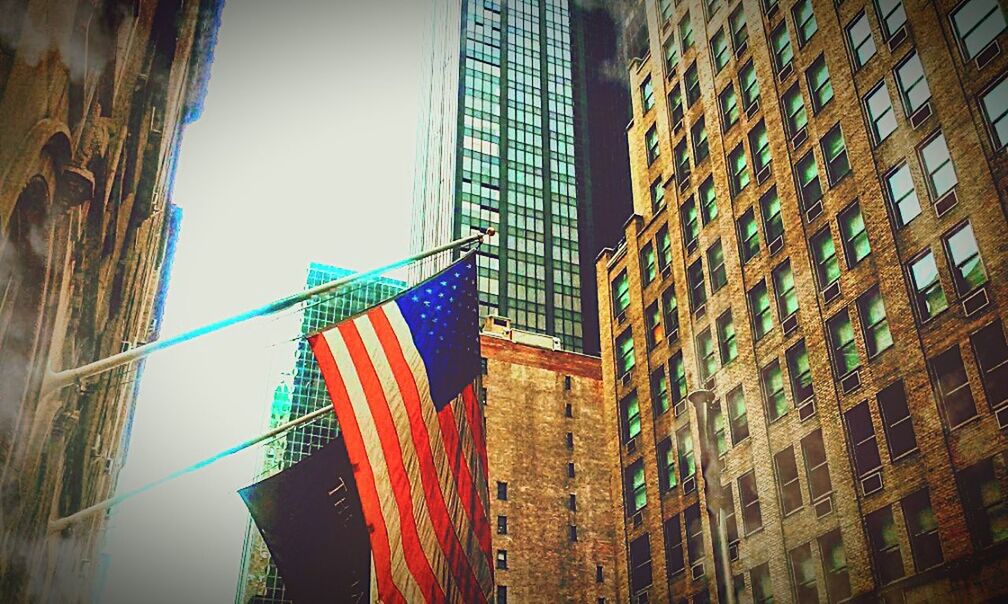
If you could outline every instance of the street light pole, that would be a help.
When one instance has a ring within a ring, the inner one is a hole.
[[[714,399],[714,394],[710,390],[702,389],[690,393],[687,398],[693,405],[696,411],[699,436],[699,445],[705,494],[708,512],[716,519],[716,528],[718,536],[717,557],[724,583],[725,604],[736,604],[731,575],[727,538],[727,514],[724,508],[725,498],[721,482],[721,462],[713,436],[715,431],[714,417],[710,410],[710,405]]]

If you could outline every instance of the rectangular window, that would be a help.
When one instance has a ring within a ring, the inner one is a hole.
[[[865,477],[881,467],[881,463],[874,426],[871,419],[868,401],[863,401],[845,412],[844,416],[849,436],[849,440],[852,450],[856,472],[859,478]]]
[[[711,53],[715,69],[715,74],[721,71],[728,63],[730,55],[727,38],[723,28],[719,28],[713,37],[710,42]]]
[[[876,49],[870,25],[865,12],[861,12],[847,27],[846,32],[855,69],[862,67],[866,64],[868,60],[876,54]]]
[[[688,248],[695,246],[699,236],[700,224],[694,196],[690,196],[683,204],[680,208],[680,212],[684,235],[685,242]]]
[[[750,579],[752,588],[754,604],[769,604],[773,602],[773,590],[768,563],[766,562],[752,568],[750,572]]]
[[[729,426],[733,443],[737,444],[749,436],[749,430],[747,416],[747,410],[743,387],[740,385],[727,394],[726,400],[728,408],[729,422]]]
[[[686,95],[687,107],[691,107],[700,99],[700,92],[699,77],[695,61],[687,69],[684,76],[684,80],[686,87]]]
[[[708,264],[708,269],[710,273],[711,291],[714,292],[727,285],[727,276],[725,267],[723,249],[719,238],[706,252]]]
[[[671,18],[673,14],[673,0],[659,0],[659,11],[661,19],[663,25],[668,22]]]
[[[796,167],[800,196],[805,210],[809,209],[818,201],[822,198],[822,191],[816,161],[811,150],[798,160]],[[844,153],[844,162],[846,162],[846,156]]]
[[[619,355],[617,361],[619,372],[621,375],[630,371],[633,367],[635,363],[635,359],[633,342],[631,329],[628,329],[618,337],[616,341],[616,348]]]
[[[917,52],[913,51],[903,62],[896,67],[895,73],[906,115],[911,116],[927,102],[931,97],[929,86],[925,77],[922,65]]]
[[[947,300],[941,284],[937,267],[933,253],[929,249],[925,254],[912,261],[909,265],[910,276],[915,292],[915,304],[922,319],[927,320],[937,315],[948,306]]]
[[[797,36],[799,43],[799,47],[803,47],[811,38],[817,30],[817,24],[814,13],[811,0],[799,0],[792,9],[792,13],[797,31]]]
[[[498,585],[496,588],[496,597],[495,604],[507,604],[507,585]]]
[[[658,264],[660,269],[663,270],[670,265],[672,258],[671,241],[668,226],[666,225],[660,228],[656,236],[658,247]]]
[[[896,130],[897,124],[887,85],[884,79],[865,97],[865,105],[871,125],[873,140],[876,145],[880,143]]]
[[[626,270],[623,270],[612,283],[612,296],[614,312],[617,315],[624,312],[629,307],[630,301],[629,283]]]
[[[663,529],[665,535],[666,551],[666,559],[667,573],[670,579],[674,577],[685,570],[685,561],[680,516],[677,515],[665,520]]]
[[[636,597],[636,594],[650,586],[652,583],[652,570],[650,540],[648,534],[644,534],[632,541],[629,548],[630,568],[630,585],[632,593],[632,597]]]
[[[508,495],[507,482],[497,481],[497,500],[508,500]]]
[[[906,23],[906,15],[901,0],[875,0],[875,3],[881,27],[887,39],[890,37]]]
[[[786,358],[794,402],[799,406],[814,395],[808,353],[803,339],[786,351]]]
[[[699,504],[695,503],[682,512],[686,530],[687,552],[690,564],[694,565],[704,558],[704,545]]]
[[[908,495],[901,500],[901,504],[909,538],[915,569],[920,572],[940,564],[944,561],[940,539],[938,533],[938,525],[933,512],[930,500],[928,487],[925,487]]]
[[[702,259],[698,259],[688,268],[687,273],[690,297],[690,305],[695,313],[706,301],[707,297],[704,282],[704,277],[702,263]]]
[[[845,600],[851,596],[851,589],[845,552],[839,527],[819,537],[818,542],[826,586],[828,601],[832,603]]]
[[[985,117],[993,135],[995,149],[1000,149],[1008,144],[1008,78],[1002,78],[997,84],[981,96],[981,104]]]
[[[688,177],[691,171],[689,151],[686,138],[676,144],[674,151],[675,169],[676,170],[677,182],[681,182]]]
[[[645,313],[648,329],[647,336],[649,350],[653,349],[663,340],[663,336],[661,320],[661,311],[657,301],[649,306]]]
[[[973,59],[1006,29],[1006,22],[1004,14],[997,0],[968,0],[959,6],[951,15],[953,25],[964,55],[969,59]]]
[[[507,555],[507,549],[498,549],[496,555],[496,568],[499,569],[505,570],[508,568]]]
[[[679,325],[677,303],[674,288],[671,286],[662,293],[662,303],[664,315],[666,333],[671,342],[677,339]]]
[[[812,556],[810,543],[806,543],[788,551],[790,567],[794,582],[796,602],[819,602],[815,567]]]
[[[567,474],[569,478],[574,478],[576,473],[575,470],[575,465],[572,461],[567,464]]]
[[[904,163],[885,176],[886,187],[893,214],[898,227],[903,227],[920,214],[921,210],[908,164]]]
[[[877,395],[877,400],[891,460],[898,460],[917,448],[916,438],[907,402],[903,381],[900,379],[882,389]]]
[[[699,193],[701,205],[701,218],[705,226],[711,223],[717,217],[718,213],[716,194],[712,177],[708,177],[699,187]]]
[[[790,261],[787,260],[773,269],[772,276],[775,291],[778,314],[782,319],[789,317],[798,311],[798,302],[793,273],[790,265]]]
[[[743,145],[741,143],[729,153],[728,161],[730,172],[731,194],[736,197],[749,183],[750,179],[745,152]]]
[[[576,494],[572,493],[568,495],[568,509],[571,511],[577,511],[577,501]]]
[[[663,45],[663,49],[665,69],[668,78],[674,73],[679,61],[679,52],[674,37],[670,35],[665,41]]]
[[[737,96],[733,85],[729,84],[722,92],[719,96],[719,103],[724,132],[730,129],[734,124],[738,122],[740,116]]]
[[[770,165],[772,158],[767,130],[764,121],[760,120],[757,124],[750,132],[748,137],[750,148],[753,158],[754,169],[758,172],[761,172]]]
[[[793,53],[788,33],[783,19],[778,26],[771,32],[771,43],[774,60],[777,71],[779,74],[786,66],[790,65],[793,58]]]
[[[670,407],[670,402],[667,376],[664,371],[664,367],[660,366],[650,376],[651,393],[653,410],[656,416],[664,413],[668,411]]]
[[[682,121],[684,116],[683,103],[683,93],[678,81],[671,85],[672,89],[668,96],[668,101],[672,116],[673,125],[677,127]]]
[[[877,285],[858,298],[857,305],[868,357],[872,358],[892,346],[893,341],[888,322],[884,302]]]
[[[855,201],[839,213],[838,219],[844,251],[847,262],[848,268],[852,268],[870,254],[871,250],[863,217],[860,211],[859,201]]]
[[[507,533],[507,516],[497,515],[497,534],[506,535]]]
[[[817,114],[825,107],[834,96],[828,69],[824,55],[821,54],[812,64],[806,72],[806,77],[812,98],[813,113]]]
[[[804,460],[811,501],[815,503],[824,499],[832,493],[832,487],[824,444],[822,438],[821,429],[817,429],[801,439],[801,447]]]
[[[709,328],[699,333],[696,341],[699,360],[699,371],[701,380],[705,382],[712,377],[718,368],[718,361],[712,336]]]
[[[746,111],[749,111],[758,100],[760,92],[759,85],[754,66],[751,59],[739,71],[739,80],[741,89],[743,105]]]
[[[777,480],[777,485],[780,497],[782,511],[785,516],[801,508],[803,501],[798,479],[798,471],[793,448],[790,446],[774,455],[774,463]]]
[[[773,318],[769,296],[765,281],[761,279],[748,293],[748,297],[754,332],[754,339],[758,341],[768,334],[773,327]]]
[[[998,320],[987,325],[970,336],[974,354],[980,369],[980,376],[989,406],[993,408],[1000,408],[1008,399],[1008,345],[1001,321]]]
[[[905,573],[899,547],[899,541],[891,507],[887,506],[865,516],[866,523],[872,557],[875,563],[881,584],[888,584],[904,576]]]
[[[729,21],[733,47],[736,53],[742,52],[743,47],[747,44],[748,36],[747,26],[745,14],[743,6],[740,4],[729,16]]]
[[[647,151],[647,158],[649,167],[658,158],[660,153],[659,144],[659,140],[656,125],[652,125],[646,134],[645,139]]]
[[[678,24],[679,36],[681,43],[682,54],[685,54],[687,50],[693,46],[694,42],[693,30],[688,10],[687,12]]]
[[[655,279],[657,275],[657,271],[656,258],[653,245],[649,243],[642,248],[640,253],[641,259],[642,275],[643,283],[645,286]]]
[[[838,377],[846,376],[860,366],[860,359],[855,342],[854,332],[847,309],[843,309],[827,321],[827,329],[829,336],[830,351],[832,355],[834,369]]]
[[[669,359],[669,374],[672,381],[672,402],[674,406],[686,400],[687,390],[687,386],[684,362],[681,351]]]
[[[738,230],[738,238],[740,249],[740,254],[744,265],[758,254],[760,247],[759,235],[753,208],[749,208],[739,217],[737,226]]]
[[[763,526],[760,504],[756,481],[754,471],[751,470],[738,479],[739,496],[741,507],[743,514],[743,524],[746,535],[748,535],[759,529]]]
[[[731,309],[721,315],[716,321],[719,344],[719,349],[722,366],[734,360],[738,355],[735,329],[733,323]]]
[[[945,417],[950,427],[954,428],[964,423],[977,415],[974,397],[973,397],[958,346],[953,347],[931,359],[929,364],[933,375],[944,412]]]
[[[577,529],[577,525],[569,525],[569,542],[578,542]]]
[[[646,487],[644,472],[643,459],[639,459],[629,466],[626,471],[626,491],[628,495],[628,499],[627,506],[629,515],[633,515],[644,508],[647,502]]]
[[[826,164],[826,168],[829,182],[832,187],[834,185],[851,171],[842,131],[838,122],[821,140],[821,148]]]
[[[701,116],[694,124],[691,129],[691,137],[695,162],[698,164],[705,160],[709,155],[708,136],[704,118]]]
[[[665,205],[664,197],[665,193],[664,187],[662,185],[661,178],[659,177],[652,182],[650,186],[651,207],[653,212],[656,213]]]
[[[784,228],[781,213],[781,203],[775,187],[773,187],[762,196],[760,201],[761,213],[767,242],[772,243],[779,238],[782,238],[784,234]]]
[[[727,484],[722,485],[724,500],[726,533],[728,545],[738,543],[739,539],[739,535],[735,510],[734,499],[730,482]],[[741,576],[737,576],[736,579],[741,579]],[[736,602],[740,601],[736,598]]]
[[[837,260],[834,242],[828,226],[812,236],[811,243],[817,278],[819,283],[820,289],[824,289],[840,278],[840,268]]]
[[[945,238],[945,246],[952,269],[953,279],[956,290],[960,296],[964,296],[987,282],[987,276],[971,224],[966,221]]]
[[[654,107],[654,89],[650,75],[648,75],[641,84],[640,88],[640,92],[642,104],[642,113],[646,113]]]
[[[783,375],[780,366],[779,361],[775,360],[761,370],[761,379],[762,387],[766,403],[767,415],[770,422],[775,421],[788,412],[788,406],[784,389],[784,384]]]
[[[678,446],[678,459],[681,481],[685,481],[694,475],[696,470],[694,456],[692,437],[688,426],[685,426],[676,432],[676,438]]]
[[[933,139],[923,145],[920,152],[923,164],[929,181],[930,189],[934,199],[938,199],[954,188],[958,181],[943,133],[939,132]]]
[[[1001,482],[996,475],[992,457],[956,473],[966,519],[974,544],[980,547],[985,547],[1008,539],[1008,511]]]
[[[667,492],[676,486],[677,482],[677,478],[675,464],[675,453],[672,447],[672,442],[669,436],[657,444],[657,451],[659,471],[659,486],[662,493]]]
[[[783,102],[789,134],[793,137],[807,126],[807,115],[799,87],[796,83],[783,94]]]
[[[620,401],[622,424],[622,430],[624,443],[636,437],[641,431],[641,413],[638,398],[636,392],[632,392],[626,397]]]

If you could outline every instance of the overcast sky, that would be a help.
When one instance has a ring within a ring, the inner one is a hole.
[[[185,211],[161,334],[168,336],[302,289],[309,261],[319,261],[354,269],[371,268],[408,253],[410,208],[422,38],[428,2],[413,0],[373,0],[354,2],[231,0],[226,4],[203,116],[185,132],[173,200]],[[297,317],[291,316],[212,336],[151,357],[143,380],[128,458],[119,490],[133,488],[262,432],[278,375],[293,368],[292,345],[282,342],[297,335]],[[233,602],[248,514],[235,490],[252,482],[262,451],[257,448],[116,507],[107,538],[107,573],[100,593],[104,602]]]

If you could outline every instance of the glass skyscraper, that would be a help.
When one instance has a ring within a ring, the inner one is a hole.
[[[501,234],[479,250],[478,261],[482,314],[507,315],[518,328],[559,336],[565,349],[581,351],[585,346],[582,318],[582,252],[592,250],[589,206],[585,196],[576,121],[578,98],[572,62],[572,15],[568,0],[436,0],[430,31],[430,70],[426,77],[426,113],[422,116],[417,162],[413,247],[417,251],[492,226]],[[413,278],[427,276],[448,261],[423,263]]]

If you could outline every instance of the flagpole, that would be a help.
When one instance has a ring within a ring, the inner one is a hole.
[[[57,372],[48,371],[44,379],[42,389],[43,397],[87,377],[93,376],[146,357],[154,353],[252,319],[277,313],[290,308],[315,296],[331,292],[362,278],[379,275],[387,271],[407,265],[442,252],[455,249],[471,243],[480,242],[486,237],[495,235],[495,230],[491,227],[484,232],[467,236],[419,253],[404,259],[367,271],[346,276],[285,297],[265,305],[168,338],[154,341],[75,368]]]

